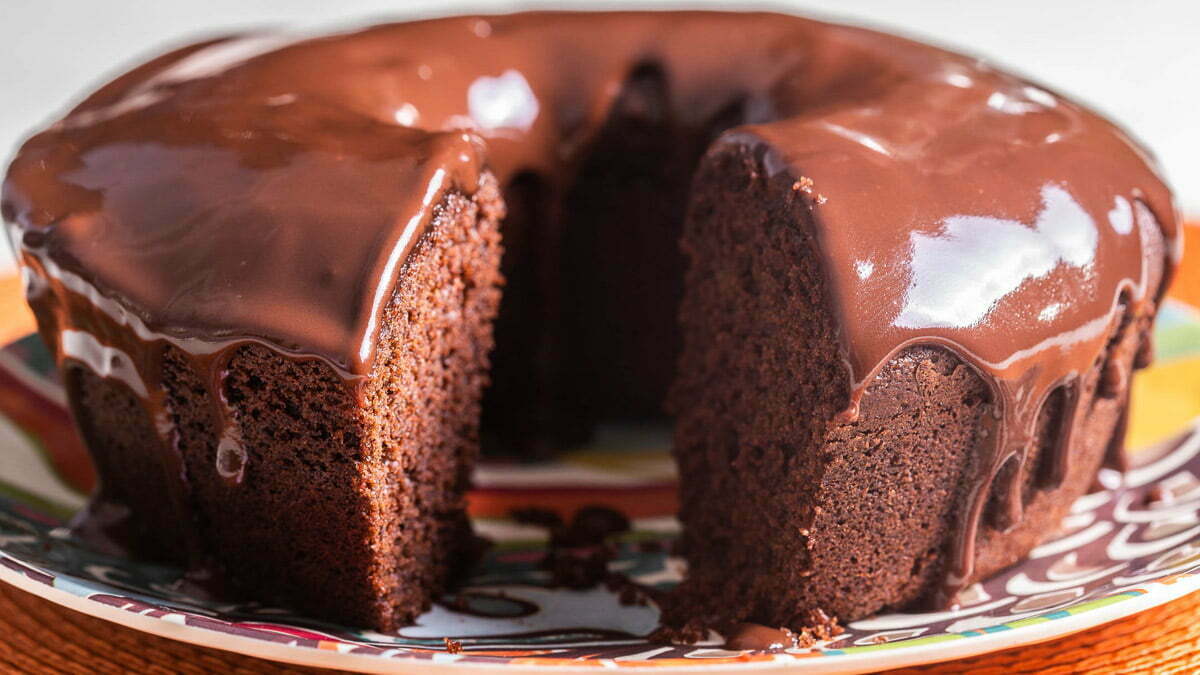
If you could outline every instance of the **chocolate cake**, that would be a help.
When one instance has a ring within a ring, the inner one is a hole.
[[[328,619],[388,630],[415,618],[470,556],[463,496],[479,448],[534,457],[583,440],[602,419],[674,419],[688,578],[664,605],[664,621],[683,632],[756,623],[802,631],[812,615],[850,620],[885,608],[949,604],[963,586],[1017,560],[1048,534],[1105,461],[1119,465],[1131,370],[1150,361],[1150,324],[1181,244],[1170,195],[1145,151],[1104,120],[1064,98],[970,58],[882,33],[772,14],[692,13],[540,13],[396,23],[318,39],[249,34],[183,47],[118,77],[22,146],[4,181],[3,210],[42,335],[57,357],[75,418],[99,469],[101,486],[76,527],[118,533],[142,554],[212,569],[242,591]]]

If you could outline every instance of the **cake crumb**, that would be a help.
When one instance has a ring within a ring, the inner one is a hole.
[[[874,644],[882,644],[888,642],[888,638],[882,635],[876,635],[871,638],[871,642]]]
[[[599,505],[587,505],[577,510],[568,523],[555,511],[534,507],[511,510],[510,516],[518,522],[549,529],[549,542],[541,564],[541,568],[550,572],[550,586],[581,590],[595,586],[607,579],[609,563],[616,557],[617,549],[606,540],[611,536],[629,531],[631,527],[629,518],[617,510]],[[630,602],[637,602],[636,597],[626,594]]]
[[[806,628],[795,634],[794,647],[800,649],[805,649],[813,647],[817,641],[813,636],[810,631]]]
[[[609,572],[604,581],[606,588],[611,592],[617,594],[619,603],[624,606],[648,606],[652,601],[662,603],[662,594],[653,588],[637,583],[624,574],[617,572]]]
[[[561,516],[555,511],[538,507],[525,507],[511,510],[509,513],[510,517],[516,522],[522,524],[548,528],[553,528],[562,526],[563,522]]]
[[[548,584],[552,587],[564,587],[576,590],[581,590],[594,587],[606,579],[608,563],[615,557],[613,549],[607,546],[591,546],[566,548],[550,547],[542,562],[542,568],[550,572],[551,579]]]
[[[707,637],[707,631],[700,621],[692,620],[679,627],[661,626],[647,636],[649,642],[657,644],[694,644]]]
[[[629,531],[632,526],[627,516],[612,508],[596,505],[589,505],[581,508],[575,513],[568,526],[553,529],[551,536],[551,545],[561,547],[590,546],[602,545],[609,536]]]
[[[830,640],[844,632],[836,617],[831,617],[820,608],[816,608],[807,612],[806,624],[814,637],[818,640],[825,641]]]
[[[814,181],[810,178],[806,176],[802,176],[792,184],[791,188],[793,192],[801,192],[813,198],[813,202],[818,205],[826,203],[827,199],[822,193],[814,192]]]
[[[463,651],[461,642],[444,636],[443,641],[447,652],[451,654],[459,654]]]

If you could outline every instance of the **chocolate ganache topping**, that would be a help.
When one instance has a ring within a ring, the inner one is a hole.
[[[57,355],[123,381],[144,398],[153,418],[166,421],[156,376],[164,342],[180,347],[219,392],[223,355],[251,340],[296,359],[324,359],[357,388],[371,371],[381,313],[410,252],[447,192],[474,193],[485,170],[505,184],[523,170],[565,184],[634,68],[652,62],[668,77],[671,113],[683,126],[700,130],[738,101],[740,122],[714,142],[761,148],[769,172],[793,177],[811,205],[852,392],[841,420],[853,420],[861,393],[890,355],[917,342],[944,345],[973,366],[993,389],[995,416],[945,589],[948,597],[972,572],[975,531],[991,484],[1006,462],[1023,458],[1041,405],[1054,389],[1074,386],[1099,361],[1126,308],[1157,302],[1182,245],[1171,196],[1144,151],[1105,120],[1056,94],[966,57],[890,35],[779,14],[691,13],[538,13],[400,23],[310,40],[251,34],[178,49],[117,78],[22,147],[4,182],[3,212],[44,337]],[[1142,363],[1149,359],[1149,336],[1142,335]]]

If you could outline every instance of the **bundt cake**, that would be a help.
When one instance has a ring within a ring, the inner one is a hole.
[[[57,357],[76,422],[94,458],[102,484],[78,527],[118,534],[143,554],[213,567],[237,588],[323,618],[388,630],[413,619],[443,587],[471,540],[462,497],[479,447],[533,457],[582,440],[600,419],[673,419],[688,578],[663,608],[668,626],[725,628],[742,621],[800,628],[816,608],[848,620],[886,608],[950,603],[963,586],[1017,560],[1054,529],[1071,501],[1089,489],[1103,461],[1120,462],[1131,371],[1150,360],[1150,324],[1181,244],[1171,197],[1144,150],[1102,118],[1045,89],[966,57],[886,34],[778,14],[692,13],[538,13],[397,23],[324,38],[239,35],[186,47],[146,63],[106,85],[21,147],[4,181],[3,211],[42,335]]]

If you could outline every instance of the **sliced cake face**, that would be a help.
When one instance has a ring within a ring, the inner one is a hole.
[[[806,629],[816,609],[850,620],[888,608],[944,607],[960,589],[1017,561],[1056,528],[1072,502],[1090,489],[1103,461],[1120,457],[1131,373],[1144,353],[1163,272],[1163,240],[1157,223],[1146,218],[1100,254],[1112,259],[1125,246],[1131,254],[1105,273],[1093,269],[1089,277],[1112,302],[1074,335],[1035,345],[1052,353],[1013,379],[1036,413],[1029,425],[1006,405],[1006,378],[1023,364],[1013,357],[1004,369],[992,369],[964,345],[934,339],[893,345],[863,381],[844,377],[857,345],[846,341],[845,306],[838,304],[828,267],[854,265],[856,258],[828,253],[833,246],[856,245],[853,230],[834,232],[807,181],[774,163],[769,146],[747,136],[714,147],[698,172],[682,242],[689,266],[681,312],[684,348],[670,405],[676,417],[675,453],[679,464],[688,577],[667,608],[667,625],[729,628],[744,621]],[[881,269],[903,292],[880,293],[870,310],[884,317],[903,313],[919,270],[904,266],[920,253],[916,247]],[[1002,424],[1015,425],[1029,435],[998,461],[997,435]],[[1081,223],[1048,217],[1041,226],[1066,228]],[[1056,383],[1048,392],[1035,389],[1039,379]],[[1056,299],[1039,289],[1032,295],[1045,303]],[[1088,285],[1059,281],[1074,290]],[[1072,356],[1085,364],[1076,372]]]
[[[79,527],[93,539],[135,547],[133,552],[200,568],[239,592],[345,624],[390,629],[406,624],[427,608],[458,567],[472,562],[471,535],[463,510],[463,498],[478,447],[479,401],[486,383],[493,322],[499,303],[499,221],[504,208],[493,178],[486,174],[474,196],[446,194],[407,262],[396,292],[384,311],[376,361],[369,375],[354,381],[319,358],[296,358],[251,342],[208,357],[220,361],[215,381],[204,360],[164,341],[146,346],[158,350],[154,374],[160,388],[148,399],[117,378],[103,378],[75,358],[64,359],[67,389],[76,421],[96,463],[101,486]]]
[[[23,147],[4,181],[3,209],[43,335],[59,359],[76,419],[95,457],[104,484],[84,528],[124,527],[137,542],[162,534],[155,554],[221,567],[235,585],[327,618],[385,628],[413,618],[445,581],[466,539],[462,495],[481,436],[495,448],[530,456],[580,442],[600,419],[661,419],[664,396],[674,417],[691,577],[666,615],[675,625],[753,620],[788,626],[818,606],[845,618],[915,602],[947,602],[960,587],[1024,555],[1119,448],[1131,369],[1148,362],[1150,321],[1180,244],[1169,193],[1140,149],[1108,123],[1067,100],[966,57],[875,32],[771,14],[681,13],[520,14],[393,24],[312,40],[251,35],[195,45],[157,59],[113,81]]]

